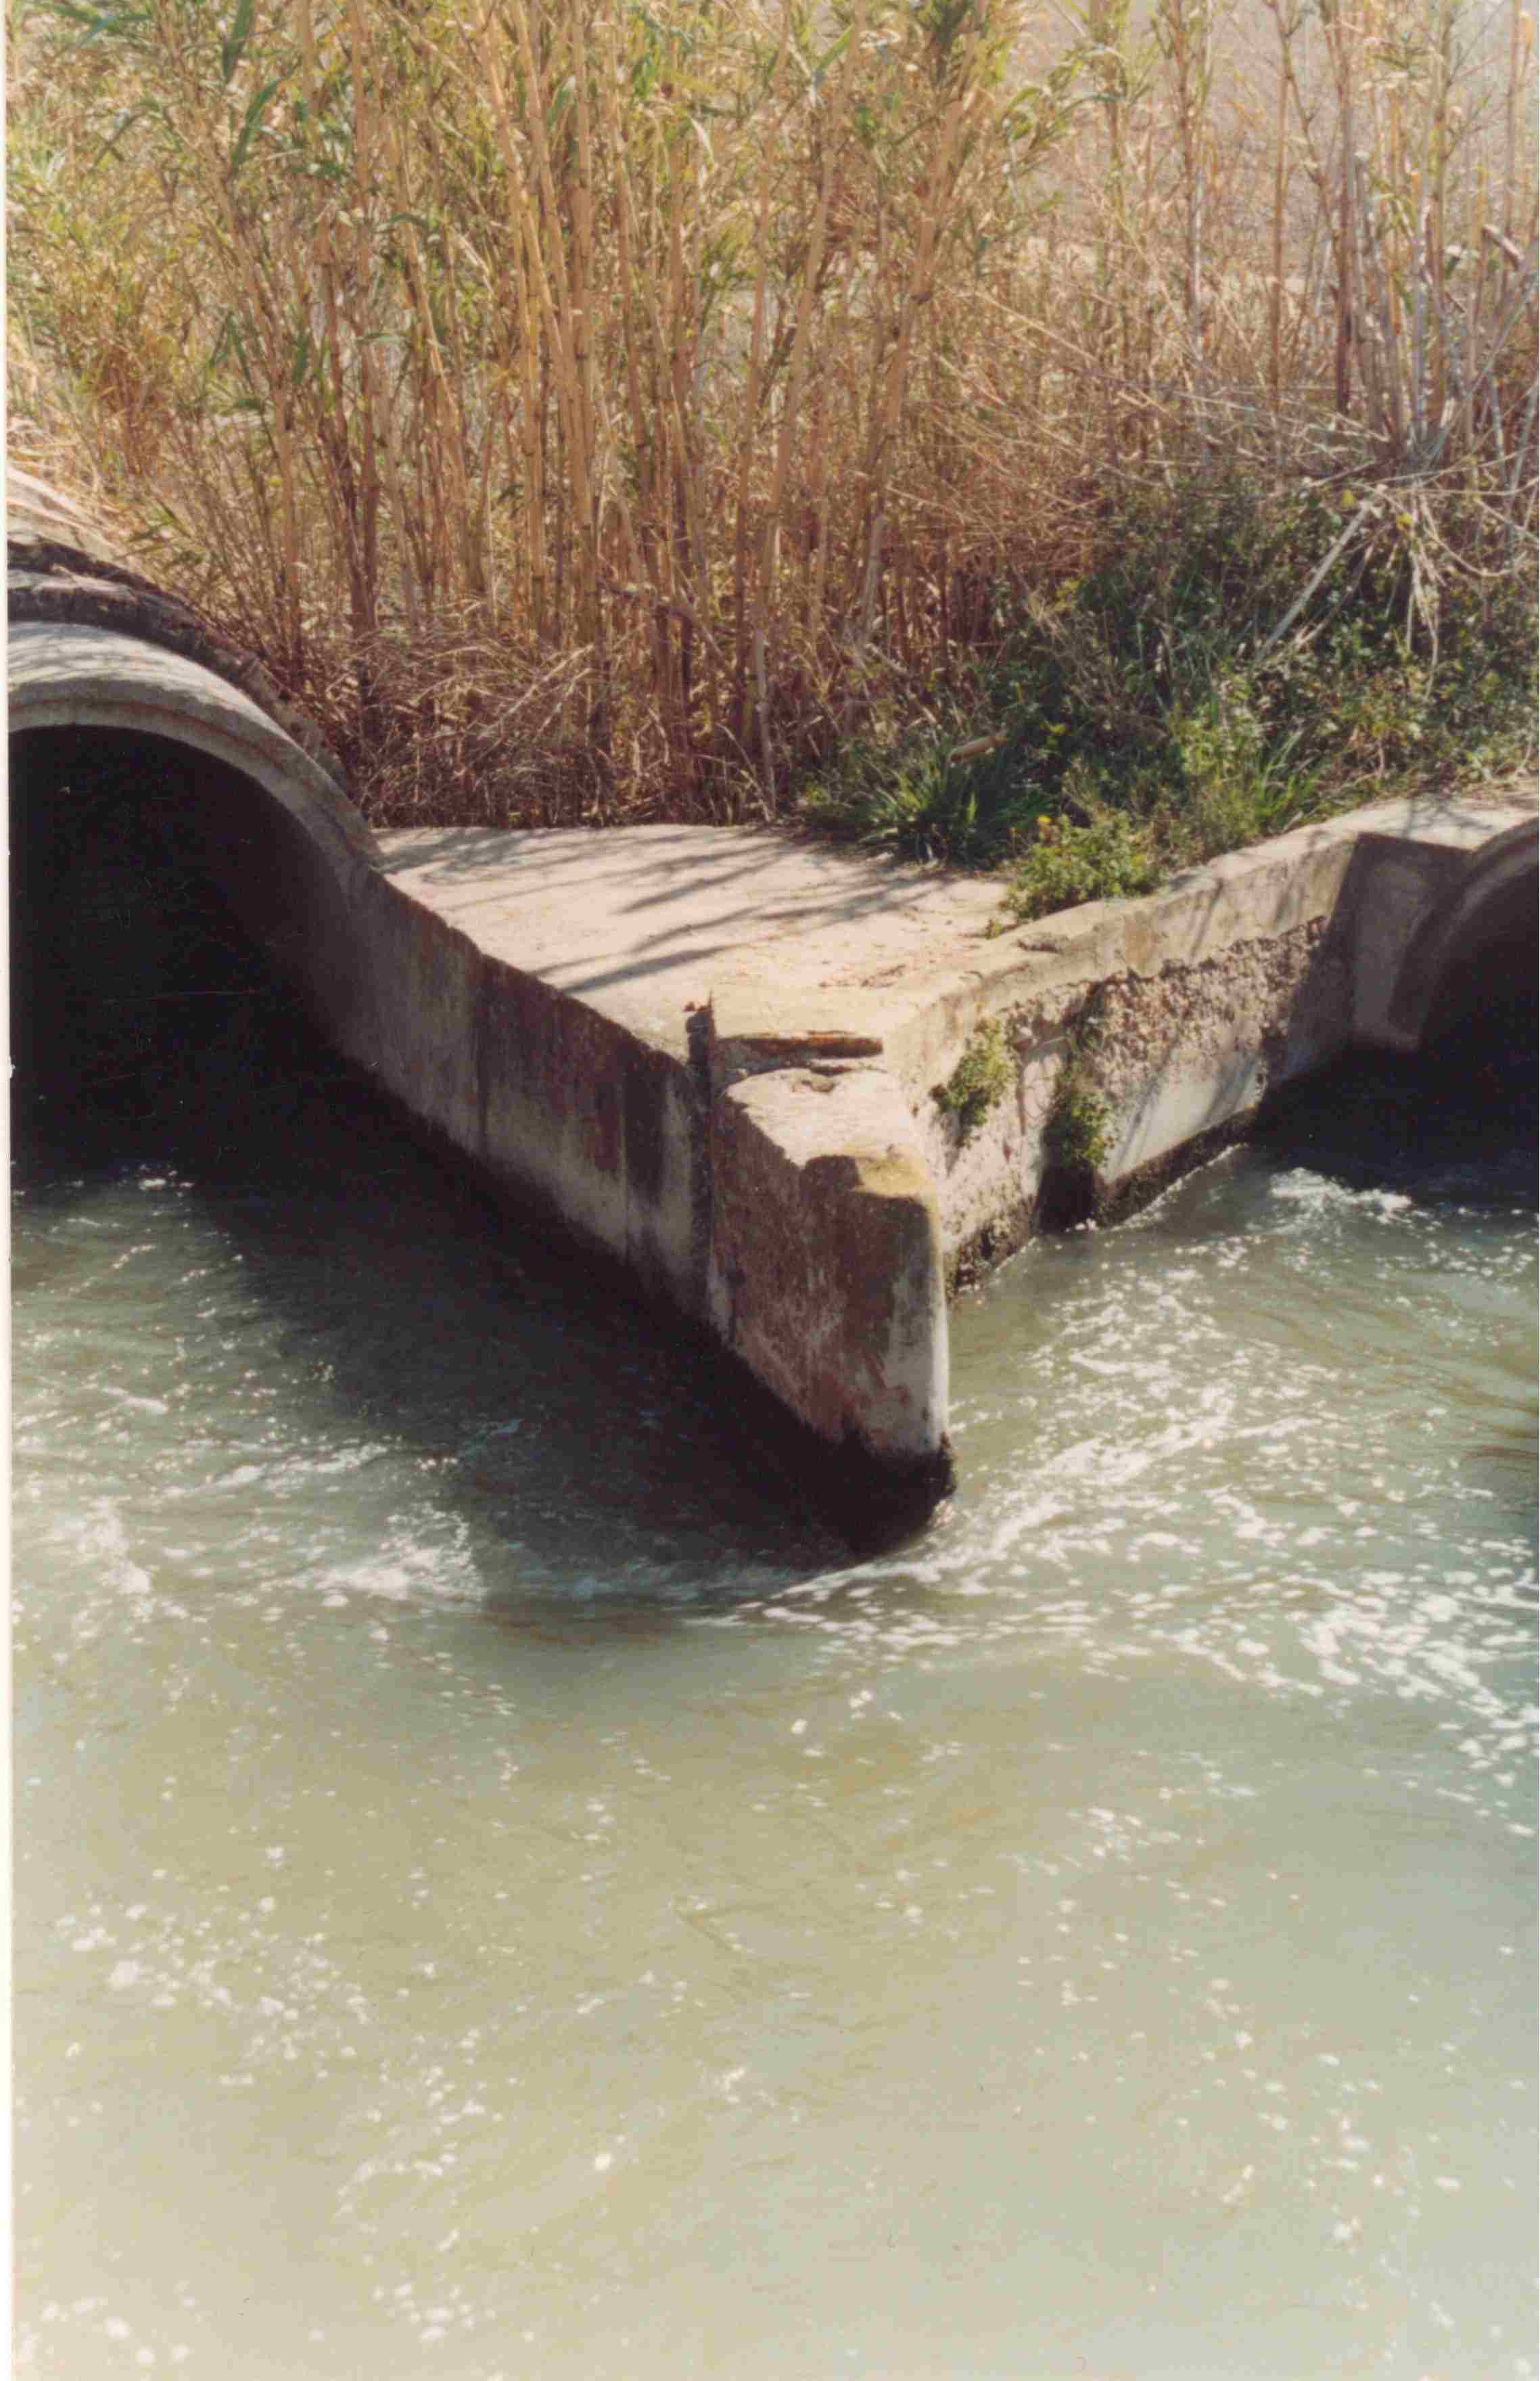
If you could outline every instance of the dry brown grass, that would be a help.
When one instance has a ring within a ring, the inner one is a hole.
[[[1110,492],[1197,466],[1472,489],[1507,522],[1513,568],[1530,568],[1534,522],[1535,182],[1530,21],[1515,7],[1481,48],[1448,0],[1270,0],[1244,24],[1219,0],[1156,0],[1141,32],[1123,0],[1093,0],[1057,52],[1018,0],[941,0],[807,10],[763,0],[629,10],[613,0],[238,0],[221,16],[172,0],[88,14],[12,16],[11,410],[18,458],[65,478],[133,532],[144,561],[247,641],[348,753],[373,816],[507,821],[775,815],[809,763],[851,730],[901,715],[988,639],[1001,588],[1050,586],[1094,552]]]

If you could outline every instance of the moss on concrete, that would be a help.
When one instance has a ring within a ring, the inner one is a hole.
[[[976,1030],[947,1081],[933,1090],[932,1097],[943,1113],[956,1118],[959,1138],[966,1142],[1009,1090],[1015,1071],[1001,1023],[992,1019]]]

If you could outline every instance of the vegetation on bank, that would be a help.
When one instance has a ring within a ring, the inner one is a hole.
[[[1536,618],[1533,577],[1508,567],[1503,531],[1456,493],[1404,485],[1270,489],[1217,472],[1109,508],[1098,562],[1047,598],[1029,589],[1002,604],[995,648],[974,665],[967,686],[894,736],[858,738],[817,775],[803,794],[803,811],[826,833],[913,856],[1010,870],[1009,910],[1025,920],[1092,899],[1143,893],[1170,873],[1362,801],[1518,770],[1534,758]]]
[[[1120,889],[1343,802],[1533,756],[1536,492],[1536,156],[1531,18],[1509,0],[1085,0],[1051,20],[1017,0],[11,0],[8,362],[12,454],[96,506],[155,576],[197,601],[322,726],[377,824],[785,819],[898,850],[1014,867],[1020,913]]]

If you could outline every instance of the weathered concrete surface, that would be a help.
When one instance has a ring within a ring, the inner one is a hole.
[[[899,1520],[927,1509],[948,1483],[947,1329],[940,1216],[909,1103],[880,1062],[881,1039],[835,1015],[815,975],[847,959],[853,931],[918,946],[957,888],[914,873],[855,864],[756,832],[655,828],[612,834],[408,831],[382,837],[383,867],[365,902],[368,988],[343,1032],[348,1048],[511,1190],[538,1201],[711,1333],[829,1451],[862,1500]]]
[[[1489,963],[1516,964],[1537,871],[1534,789],[1473,802],[1381,805],[1213,864],[1143,901],[1094,905],[1024,929],[1002,921],[998,884],[822,849],[765,830],[655,827],[601,833],[422,829],[373,837],[355,813],[321,739],[191,616],[32,501],[11,542],[10,729],[101,727],[192,747],[250,786],[250,817],[238,833],[222,805],[189,820],[216,877],[336,1039],[419,1117],[520,1198],[537,1203],[703,1329],[778,1404],[849,1501],[897,1526],[928,1509],[949,1482],[946,1283],[972,1256],[999,1254],[1024,1235],[1052,1188],[1067,1086],[1094,1110],[1104,1148],[1097,1192],[1115,1200],[1243,1122],[1265,1095],[1350,1045],[1413,1048],[1438,1018],[1470,1013]],[[983,1025],[996,1027],[1010,1058],[1005,1095],[970,1133],[935,1098]]]
[[[1049,1166],[1045,1134],[1069,1062],[1102,1108],[1107,1149],[1103,1190],[1113,1190],[1241,1121],[1272,1092],[1357,1044],[1405,1047],[1387,1024],[1405,972],[1431,983],[1439,964],[1432,924],[1535,867],[1534,797],[1522,793],[1452,803],[1390,803],[1298,832],[1193,873],[1143,901],[1095,905],[1003,932],[997,885],[805,846],[764,830],[657,827],[589,836],[414,830],[382,838],[390,884],[498,962],[687,1068],[708,1103],[710,1132],[730,1073],[831,1081],[837,1069],[881,1068],[908,1114],[907,1153],[929,1175],[945,1271],[982,1246],[999,1252],[1030,1227]],[[701,1241],[687,1234],[682,1159],[663,1213],[611,1176],[610,1209],[602,1218],[600,1185],[581,1194],[585,1223],[637,1263],[643,1234],[676,1295],[700,1312]],[[934,1099],[981,1024],[997,1020],[1015,1059],[1015,1088],[977,1130],[964,1138]],[[756,1369],[792,1380],[813,1305],[789,1298],[783,1303],[788,1345],[777,1359],[768,1349],[768,1322],[755,1326]],[[523,1161],[554,1199],[575,1156],[559,1121],[557,1147]],[[718,1327],[730,1311],[706,1255],[706,1310]],[[828,1150],[845,1111],[820,1096]],[[559,1113],[560,1091],[543,1091],[523,1114]],[[673,1118],[678,1134],[689,1129],[683,1094]],[[803,1103],[782,1104],[788,1135]],[[700,1089],[700,1050],[710,1052],[709,1082]]]
[[[905,1102],[881,1066],[813,1061],[728,1080],[714,1097],[712,1122],[712,1220],[708,1285],[711,1321],[721,1337],[792,1409],[834,1447],[868,1440],[940,1478],[947,1415],[946,1296],[935,1194]]]
[[[1450,910],[1485,849],[1507,833],[1513,865],[1535,873],[1534,796],[1516,789],[1491,800],[1396,802],[1349,814],[1210,864],[1142,902],[1090,905],[1006,936],[985,947],[974,1000],[936,1000],[887,1042],[911,1087],[946,1079],[979,1018],[999,1018],[1018,1056],[1019,1093],[966,1143],[936,1115],[926,1142],[938,1181],[950,1265],[982,1247],[996,1254],[1027,1227],[1049,1171],[1045,1133],[1070,1057],[1077,1058],[1083,1090],[1100,1104],[1108,1149],[1100,1187],[1106,1197],[1241,1124],[1269,1093],[1351,1047],[1415,1047],[1387,1029],[1403,975],[1432,922]]]

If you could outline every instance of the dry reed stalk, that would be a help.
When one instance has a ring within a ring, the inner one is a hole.
[[[1208,189],[1207,124],[1213,77],[1213,14],[1209,0],[1156,0],[1153,19],[1156,39],[1168,69],[1179,164],[1184,243],[1184,297],[1192,372],[1200,376],[1205,369],[1205,332],[1204,320]]]
[[[761,154],[753,217],[753,289],[746,383],[739,427],[734,537],[733,657],[730,715],[733,736],[741,748],[747,737],[746,709],[749,649],[747,623],[751,474],[760,414],[768,274],[768,226],[771,198],[771,153],[767,143]]]
[[[874,409],[862,468],[865,532],[864,580],[854,650],[858,660],[869,639],[886,524],[885,504],[891,453],[898,435],[907,387],[915,324],[920,309],[930,302],[939,227],[947,213],[965,118],[974,95],[971,81],[977,44],[966,48],[927,165],[924,191],[917,211],[912,258],[897,316],[890,324],[878,401]]]
[[[545,128],[548,86],[539,68],[524,0],[507,0],[529,99],[523,124],[534,157],[536,183],[544,221],[554,235],[542,242],[534,211],[525,192],[523,204],[526,250],[532,263],[541,266],[543,291],[546,256],[556,303],[548,308],[552,363],[556,384],[573,521],[574,612],[577,640],[596,653],[603,652],[604,627],[597,544],[595,421],[587,365],[586,286],[572,279],[583,270],[583,258],[575,254],[569,267],[565,243],[554,232],[561,219]],[[599,703],[593,722],[602,743],[608,731],[602,671]],[[505,154],[512,156],[511,139]]]
[[[1282,330],[1283,326],[1286,217],[1289,178],[1288,124],[1289,84],[1284,62],[1280,60],[1277,72],[1269,291],[1268,388],[1275,413],[1281,407],[1283,393]],[[1288,42],[1281,14],[1275,19],[1280,42]],[[1290,27],[1297,25],[1297,13]]]
[[[556,304],[549,286],[530,194],[518,152],[516,128],[505,92],[489,16],[477,35],[477,55],[483,74],[493,129],[504,165],[508,221],[514,254],[510,290],[514,318],[519,323],[527,468],[532,499],[538,490],[540,531],[538,558],[532,556],[532,606],[538,634],[547,641],[561,634],[559,580],[553,583],[545,538],[544,375],[549,356],[539,336],[543,329],[552,343],[559,343],[560,333]],[[572,444],[572,427],[568,421],[568,444]]]
[[[769,710],[769,653],[776,614],[783,514],[794,436],[809,368],[815,294],[823,270],[835,176],[835,148],[832,128],[825,136],[817,195],[813,210],[796,294],[795,327],[781,404],[781,413],[764,519],[753,606],[752,638],[757,692],[757,739],[767,787],[773,801],[776,775]],[[864,12],[858,7],[838,84],[827,105],[834,123],[851,73],[864,26]]]
[[[1448,161],[1448,73],[1453,0],[1436,0],[1437,13],[1428,80],[1423,171],[1426,230],[1424,254],[1432,318],[1440,334],[1433,343],[1431,387],[1428,405],[1433,437],[1440,436],[1448,401],[1445,272],[1447,232],[1447,171]]]
[[[703,696],[713,736],[719,723],[718,654],[712,629],[712,606],[703,496],[697,459],[700,443],[693,433],[694,399],[691,364],[691,276],[686,263],[685,200],[688,178],[677,152],[670,156],[667,187],[668,287],[672,329],[667,356],[668,419],[674,462],[674,482],[691,602],[680,653],[684,711],[687,723],[698,691]]]

